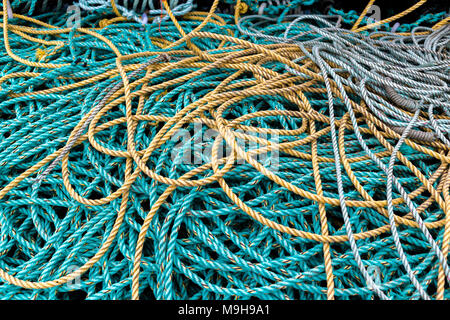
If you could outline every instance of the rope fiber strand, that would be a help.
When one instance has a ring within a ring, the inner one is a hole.
[[[449,299],[450,184],[449,19],[441,14],[428,15],[393,32],[389,25],[427,3],[419,0],[404,11],[370,25],[365,15],[376,1],[371,0],[359,16],[332,8],[326,13],[313,12],[316,1],[250,1],[212,1],[209,11],[197,11],[195,1],[79,0],[80,24],[68,27],[72,12],[65,10],[63,0],[50,12],[39,0],[29,0],[24,7],[19,0],[2,0],[2,29],[0,69],[0,299],[280,299],[385,299]],[[311,6],[311,12],[294,12],[297,6]],[[232,5],[233,12],[221,12],[225,5]]]

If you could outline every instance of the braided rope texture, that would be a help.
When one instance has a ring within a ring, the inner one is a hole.
[[[162,1],[168,18],[147,24],[115,17],[114,12],[94,11],[81,16],[80,27],[65,27],[70,14],[60,10],[27,17],[16,13],[10,18],[3,0],[0,69],[0,299],[8,299],[352,299],[450,299],[448,257],[450,234],[450,175],[449,48],[450,29],[443,15],[428,16],[395,34],[387,27],[350,32],[336,22],[354,23],[359,17],[333,11],[328,15],[285,15],[284,21],[269,16],[216,13],[218,1],[214,1],[210,12],[192,11],[181,16],[174,15],[166,1]],[[18,2],[11,1],[13,11]]]

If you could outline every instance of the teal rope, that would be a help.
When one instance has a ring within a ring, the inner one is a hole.
[[[140,293],[142,299],[326,299],[325,271],[321,244],[280,233],[262,225],[236,209],[219,186],[212,184],[198,188],[178,188],[154,217],[148,232],[141,268]],[[33,178],[26,179],[0,201],[0,267],[22,279],[46,281],[61,276],[73,266],[80,266],[95,253],[109,233],[120,206],[119,199],[98,207],[85,206],[72,199],[63,186],[59,165],[43,181],[38,189],[33,189]],[[3,83],[0,92],[0,185],[5,186],[22,172],[66,144],[68,136],[79,121],[91,109],[103,90],[115,84],[119,77],[61,93],[11,99],[8,94],[55,87],[75,82],[70,79],[57,79],[61,75],[81,78],[100,74],[114,67],[114,54],[96,38],[83,34],[60,36],[69,45],[58,52],[55,63],[71,62],[70,66],[54,70],[44,70],[43,75],[35,78],[15,78]],[[82,277],[80,287],[75,291],[65,285],[46,290],[26,290],[0,281],[0,299],[72,299],[79,296],[88,299],[130,299],[132,259],[142,220],[166,187],[142,175],[132,186],[125,221],[108,253]],[[265,217],[297,229],[318,234],[321,230],[317,203],[294,194],[274,183],[247,163],[237,164],[225,177],[233,192]],[[69,159],[70,179],[78,193],[94,199],[106,196],[122,184],[125,160],[101,154],[85,142],[71,150]],[[389,234],[356,241],[364,267],[378,267],[382,275],[380,288],[391,299],[421,298],[396,253],[394,240]],[[169,87],[150,94],[144,105],[143,114],[174,116],[176,112],[210,92],[234,70],[215,68],[178,86]],[[349,242],[330,245],[337,299],[371,299],[375,295],[363,279]],[[420,229],[402,226],[397,229],[404,251],[421,287],[426,291],[436,285],[439,263]],[[113,41],[123,54],[146,51],[161,51],[149,38],[159,32],[158,26],[128,22],[103,28],[102,34]],[[148,161],[158,174],[175,179],[196,166],[181,163],[170,155],[172,150],[179,150],[178,157],[183,156],[191,144],[169,139]],[[315,189],[311,163],[281,153],[277,175],[312,193]],[[291,110],[296,107],[282,96],[258,95],[243,99],[228,110],[226,116],[233,118],[261,110]],[[350,164],[352,169],[368,193],[374,198],[385,199],[387,176],[371,159]],[[354,232],[363,232],[388,224],[390,220],[373,209],[348,207],[348,216]],[[301,119],[278,116],[268,116],[245,121],[243,125],[296,130],[302,126]],[[441,163],[402,144],[400,152],[429,178]],[[117,125],[96,135],[96,140],[109,149],[123,150],[126,143],[125,127]],[[320,164],[325,196],[339,198],[336,182],[336,166],[332,161]],[[396,163],[394,169],[397,180],[409,194],[422,184],[405,165]],[[347,235],[340,208],[326,205],[330,235]],[[17,55],[32,60],[38,46],[10,33],[11,46]],[[159,129],[141,122],[136,131],[135,141],[139,150],[146,148]],[[345,141],[347,158],[367,155],[354,131],[346,130]],[[7,56],[1,40],[0,75],[34,69],[18,64]],[[323,114],[330,114],[326,94],[305,93],[313,108]],[[151,85],[192,73],[199,68],[176,68],[151,80]],[[269,35],[282,37],[289,23],[260,25],[257,30]],[[333,158],[331,133],[318,140],[319,156]],[[161,36],[170,41],[178,40],[180,34],[170,22],[162,21]],[[342,187],[348,199],[361,199],[348,176],[342,174]],[[445,214],[434,204],[421,215],[424,222],[434,222]],[[40,16],[50,23],[63,27],[67,15],[47,13]],[[376,138],[368,136],[363,139],[373,154],[385,150]],[[195,38],[195,44],[203,50],[214,49],[219,42]],[[125,116],[124,104],[109,112],[102,122]],[[334,99],[335,119],[341,119],[345,111],[345,102]],[[103,16],[95,11],[82,19],[84,25],[94,24]],[[251,35],[241,35],[236,27],[229,27],[235,34],[259,44],[268,41]],[[285,65],[269,62],[263,66],[278,72],[286,72]],[[225,28],[209,23],[205,30],[226,35]],[[293,141],[307,137],[307,132],[297,136],[281,136],[282,141]],[[442,242],[443,227],[431,231],[436,241]],[[292,29],[292,34],[311,30],[307,23]],[[410,210],[406,205],[396,206],[396,214],[407,214]],[[199,22],[182,22],[186,31],[192,30]],[[311,153],[309,144],[296,147],[298,152]],[[255,79],[246,73],[231,83]],[[317,40],[317,35],[307,34],[299,40]],[[421,195],[413,200],[416,205],[428,197]],[[205,154],[200,153],[202,163],[211,161]],[[206,126],[193,139],[206,135]],[[131,63],[145,63],[146,59],[136,59]],[[184,129],[192,132],[194,125],[186,125]],[[386,157],[380,160],[386,165],[390,159]],[[221,15],[231,23],[232,16]],[[440,129],[449,124],[438,122]],[[325,128],[327,124],[319,124],[318,130]],[[450,297],[448,289],[444,297]]]

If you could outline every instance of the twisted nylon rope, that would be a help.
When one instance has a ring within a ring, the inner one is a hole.
[[[310,299],[348,299],[354,296],[365,299],[448,298],[448,241],[449,237],[448,154],[448,52],[445,47],[449,29],[432,28],[406,35],[375,32],[366,36],[340,29],[325,18],[297,17],[280,24],[263,23],[241,35],[246,23],[256,18],[243,18],[237,26],[231,25],[234,16],[214,14],[217,0],[209,13],[192,13],[177,21],[166,2],[165,8],[172,21],[161,22],[161,36],[157,26],[126,22],[98,28],[67,29],[59,14],[43,22],[15,14],[10,22],[4,11],[1,67],[2,152],[0,156],[0,253],[1,296],[7,299],[61,299],[73,297],[73,288],[66,283],[81,276],[79,288],[88,299],[114,298],[203,299],[223,298]],[[412,129],[433,133],[435,140],[415,139]],[[397,102],[416,100],[418,107],[413,112]],[[166,52],[175,62],[153,60]],[[82,25],[100,21],[94,14],[85,18]],[[176,138],[180,132],[189,133],[188,140]],[[378,270],[380,282],[375,281],[372,267]],[[37,189],[35,176],[43,177]],[[409,66],[414,72],[401,72]],[[53,48],[39,51],[45,45]]]
[[[168,18],[167,12],[156,7],[155,4],[160,4],[161,0],[156,1],[154,0],[124,0],[120,2],[117,0],[79,0],[78,4],[81,9],[89,11],[102,11],[106,9],[112,8],[118,17],[123,17],[127,19],[135,20],[137,22],[146,23],[142,18],[143,14],[147,16],[154,17],[153,22],[158,23],[162,20],[167,20]],[[186,14],[192,11],[194,7],[194,0],[169,0],[169,5],[173,14],[177,16]]]
[[[429,298],[427,294],[423,290],[416,280],[414,275],[410,268],[406,258],[401,247],[399,239],[397,234],[395,225],[392,213],[392,203],[391,205],[392,192],[391,188],[392,184],[392,162],[395,158],[392,156],[391,158],[388,175],[388,204],[390,204],[388,207],[390,214],[390,220],[391,228],[393,232],[394,239],[396,243],[396,247],[398,248],[401,259],[412,281],[421,294],[422,298]],[[387,92],[391,97],[394,96],[394,101],[410,109],[418,109],[414,102],[410,102],[405,99],[401,97],[391,88],[387,86]],[[339,55],[339,59],[350,60],[354,66],[358,63],[357,59],[350,58],[353,56],[359,57],[357,56],[362,52],[351,52],[351,55],[347,56],[345,55],[345,51],[343,48],[337,47],[334,53]],[[445,262],[441,252],[437,249],[434,241],[429,234],[426,228],[422,226],[421,228],[427,236],[428,240],[436,252],[444,266],[444,270],[448,268]],[[289,29],[295,22],[306,19],[316,19],[331,26],[328,22],[315,16],[303,16],[293,21],[286,31],[284,39],[287,40],[287,36]],[[265,34],[258,33],[258,36],[262,36],[264,38],[273,40],[277,40],[276,38],[264,35]],[[340,65],[340,63],[332,57],[327,57],[338,65]],[[336,163],[340,162],[338,158],[338,153],[339,152],[335,151],[336,159]],[[361,74],[354,74],[356,81],[357,81]],[[355,248],[354,253],[356,258],[358,259],[358,254]],[[423,135],[415,135],[415,137],[420,137],[427,133],[419,132]],[[335,72],[330,69],[328,70],[335,76],[337,76]],[[357,124],[352,116],[355,128],[357,128]],[[388,66],[384,61],[383,65],[384,69]],[[405,200],[408,202],[407,196],[408,195],[404,194]],[[333,36],[335,39],[336,31],[338,30],[334,30]],[[325,68],[322,62],[321,67],[322,71]],[[329,102],[331,108],[333,102],[331,99]],[[341,179],[338,175],[338,185]],[[312,42],[309,42],[314,44],[319,43],[316,41]],[[447,27],[444,27],[442,30],[446,31]],[[360,138],[363,148],[365,143],[364,144]],[[415,213],[414,208],[409,208]],[[353,70],[349,69],[350,73],[353,73]],[[409,124],[406,131],[410,132],[409,131]],[[443,142],[447,142],[445,138],[443,138]],[[419,219],[418,223],[422,225],[422,223]],[[247,34],[251,34],[251,33],[243,31]],[[445,71],[448,67],[444,66]],[[345,94],[343,89],[340,90]],[[419,116],[418,115],[417,111],[415,116]],[[442,31],[438,31],[435,33],[439,33]],[[370,282],[370,278],[366,280]],[[316,56],[318,53],[316,50]],[[444,87],[446,84],[444,81]],[[401,141],[398,146],[401,145]],[[345,209],[343,206],[343,212]],[[448,270],[447,272],[447,278],[448,276]],[[365,272],[362,270],[363,274]],[[292,42],[292,39],[289,40]],[[445,72],[442,74],[445,75]],[[422,61],[418,61],[419,63]],[[338,83],[340,83],[340,79]],[[443,91],[445,92],[445,88]],[[350,83],[347,84],[351,85]]]
[[[111,87],[106,88],[105,93],[100,101],[93,110],[88,118],[78,132],[74,135],[73,139],[68,142],[61,153],[58,156],[46,169],[42,174],[37,177],[34,185],[33,186],[34,189],[38,188],[43,179],[44,179],[58,163],[70,150],[81,136],[83,132],[87,127],[95,116],[106,103],[111,96],[116,92],[123,86],[123,82],[119,80],[118,82]],[[150,65],[157,62],[162,59],[170,60],[168,56],[164,57],[160,54],[159,56],[147,62],[137,69],[133,71],[130,75],[132,77],[145,69]]]

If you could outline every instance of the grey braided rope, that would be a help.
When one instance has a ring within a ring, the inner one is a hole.
[[[427,240],[431,245],[434,251],[438,257],[445,270],[448,279],[448,266],[442,254],[436,244],[434,240],[429,233],[428,229],[424,226],[423,222],[408,197],[406,193],[398,182],[399,181],[395,181],[396,186],[400,191],[408,206],[412,212],[422,231],[425,235]],[[332,74],[340,88],[339,88],[344,97],[345,103],[349,108],[349,112],[351,116],[353,125],[357,133],[358,139],[365,150],[373,158],[375,158],[378,165],[380,167],[386,172],[386,168],[368,149],[363,141],[358,129],[357,130],[356,118],[353,113],[344,89],[338,78],[341,78],[335,74],[329,67],[328,70]],[[417,280],[407,261],[402,249],[399,241],[395,241],[397,249],[401,257],[402,263],[406,269],[409,277],[424,299],[428,299],[429,297],[420,285]],[[403,132],[403,136],[400,144],[396,144],[398,149],[404,139],[409,133],[411,127],[417,118],[415,119],[408,124],[407,128]],[[323,72],[325,65],[324,61],[319,57],[315,62],[317,62]],[[388,168],[387,173],[391,182],[396,179]],[[394,224],[392,229],[394,236],[394,240],[398,239],[398,235]],[[331,115],[333,105],[329,101],[330,111]],[[315,53],[315,57],[317,57],[319,53],[313,49]],[[343,182],[338,179],[338,186]],[[315,60],[314,58],[310,56],[311,60]],[[304,50],[304,51],[307,55],[308,51]],[[417,109],[417,116],[419,111],[418,109]],[[325,83],[327,84],[327,77]],[[327,87],[328,89],[329,83]],[[393,218],[392,214],[391,218]]]
[[[412,120],[409,124],[405,129],[399,140],[394,148],[389,161],[387,176],[387,192],[386,192],[389,222],[396,249],[399,255],[403,265],[406,270],[409,277],[411,281],[415,287],[418,291],[421,297],[426,300],[430,300],[429,295],[425,291],[415,276],[413,270],[412,270],[402,247],[397,229],[394,214],[393,201],[393,197],[392,190],[393,184],[392,182],[394,174],[393,173],[396,156],[400,148],[414,123],[417,119],[421,110],[417,109]]]
[[[332,144],[335,161],[336,174],[340,205],[343,216],[346,231],[352,252],[359,268],[369,288],[375,292],[381,299],[385,300],[389,300],[389,299],[373,280],[367,271],[363,263],[355,240],[345,202],[345,195],[343,187],[341,168],[341,164],[337,139],[334,111],[333,97],[332,92],[324,62],[320,57],[318,47],[314,47],[313,51],[317,59],[317,62],[322,74],[326,86],[329,106],[330,120]]]

